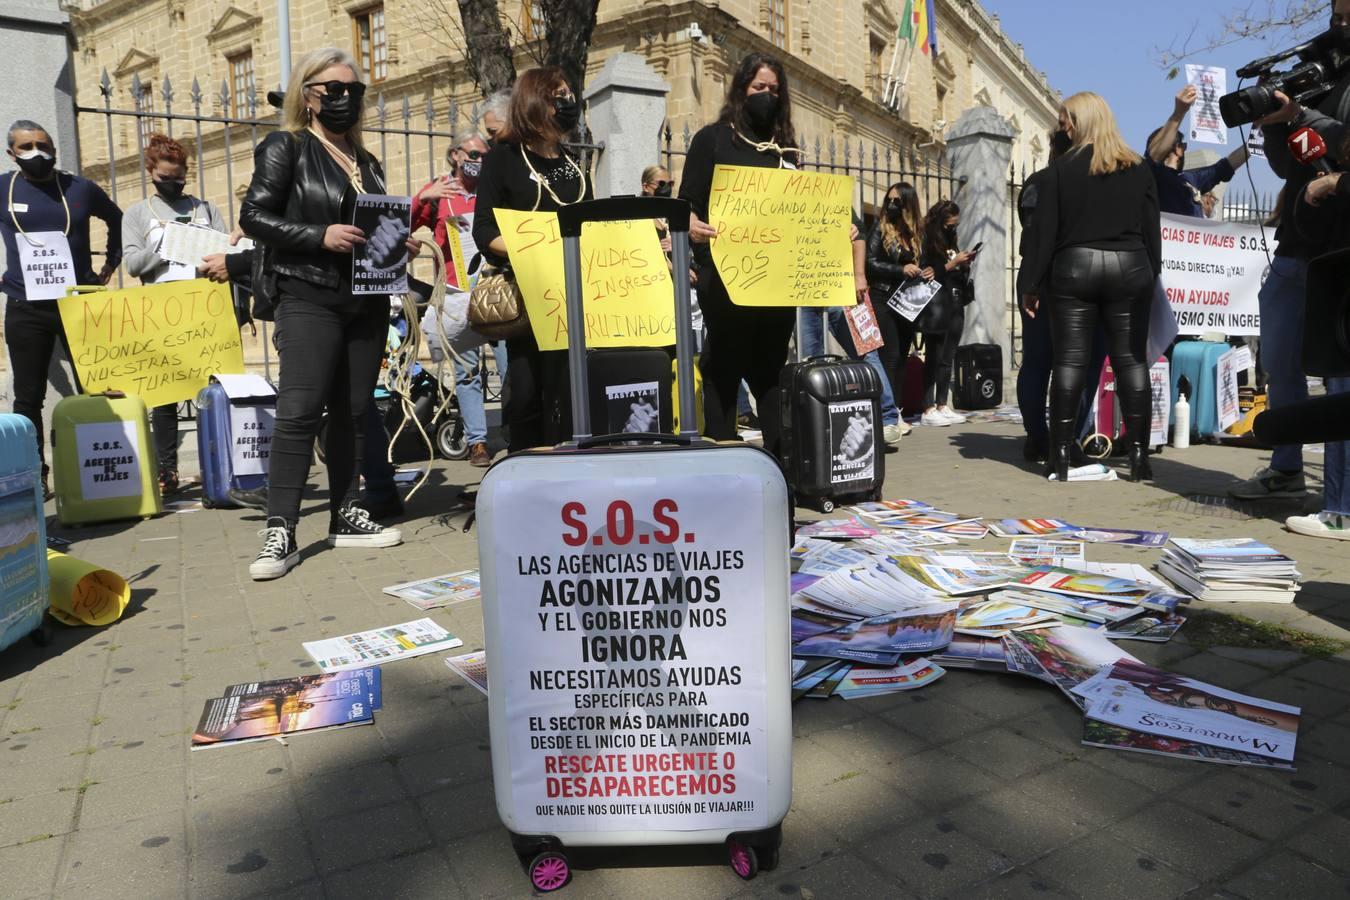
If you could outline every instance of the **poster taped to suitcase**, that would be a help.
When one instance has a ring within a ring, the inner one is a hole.
[[[1241,418],[1239,399],[1238,372],[1238,349],[1231,349],[1220,356],[1217,362],[1216,385],[1216,403],[1219,430],[1225,430]]]
[[[110,291],[99,291],[63,297],[59,300],[60,314],[76,370],[86,394],[114,390],[141,397],[148,408],[193,399],[214,374],[244,372],[243,353],[229,285],[215,284],[203,278]]]
[[[872,400],[830,402],[829,410],[831,461],[830,471],[831,485],[873,478],[876,447]]]
[[[857,303],[850,233],[853,217],[854,180],[849,176],[797,170],[718,165],[714,170],[708,209],[709,222],[718,232],[710,244],[713,261],[732,302],[739,306],[852,307]]]
[[[232,443],[231,448],[232,460],[232,474],[236,477],[247,475],[263,475],[269,472],[270,451],[275,423],[275,406],[236,406],[232,404],[230,410]]]
[[[410,234],[411,197],[368,194],[358,194],[355,199],[353,224],[365,234],[365,242],[356,246],[352,253],[352,295],[403,293],[408,290],[407,271],[408,253],[406,242]]]
[[[85,501],[125,497],[139,497],[142,493],[140,458],[143,449],[139,446],[136,422],[117,421],[109,422],[84,423],[75,425],[76,450],[80,476],[81,496]]]
[[[510,772],[493,775],[511,778],[511,822],[519,832],[731,829],[761,826],[769,802],[766,604],[782,600],[764,596],[764,536],[741,513],[761,508],[764,488],[756,475],[715,474],[702,476],[504,482],[494,496],[494,546],[511,549],[496,555],[494,580],[502,620],[514,623],[509,638],[490,660],[493,692],[505,691]]]
[[[658,382],[643,382],[631,384],[606,386],[607,414],[611,429],[621,433],[655,433],[660,431],[660,391]]]
[[[47,583],[41,564],[46,549],[40,546],[40,506],[35,488],[38,475],[32,471],[22,471],[0,478],[0,585],[4,586],[3,598],[0,602],[0,639],[11,625],[30,615],[46,601]]]
[[[587,347],[665,347],[675,344],[673,285],[654,225],[649,221],[628,222],[589,222],[583,228],[581,243]],[[497,209],[495,213],[537,342],[541,350],[566,350],[567,342],[563,254],[556,213]]]
[[[1159,359],[1150,369],[1151,410],[1150,445],[1157,446],[1167,443],[1170,420],[1171,404],[1170,377],[1170,365],[1166,359]]]
[[[1210,332],[1221,332],[1229,336],[1260,334],[1260,314],[1257,296],[1269,266],[1267,241],[1259,226],[1220,222],[1164,213],[1161,217],[1162,282],[1181,335],[1198,335]]]

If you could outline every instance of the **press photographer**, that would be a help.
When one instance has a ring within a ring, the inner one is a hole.
[[[1228,124],[1255,120],[1265,134],[1267,158],[1274,172],[1285,180],[1276,235],[1277,245],[1269,274],[1259,293],[1261,321],[1261,360],[1268,377],[1268,397],[1271,410],[1307,401],[1306,378],[1301,364],[1308,262],[1327,248],[1318,235],[1303,235],[1291,225],[1297,200],[1319,170],[1297,161],[1288,144],[1289,136],[1306,127],[1318,133],[1334,151],[1328,162],[1335,166],[1346,142],[1350,108],[1350,0],[1334,0],[1329,30],[1300,48],[1256,62],[1238,72],[1243,76],[1259,75],[1260,84],[1221,98],[1221,109]],[[1243,500],[1302,499],[1306,494],[1301,443],[1276,445],[1269,466],[1229,490],[1230,495]],[[1297,54],[1303,62],[1284,74],[1275,73],[1274,66]],[[1296,91],[1292,97],[1280,87]],[[1302,103],[1317,101],[1310,109]]]

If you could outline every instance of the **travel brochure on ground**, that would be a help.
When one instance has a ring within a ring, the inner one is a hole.
[[[337,672],[370,665],[378,665],[394,661],[461,647],[463,642],[427,617],[406,623],[302,644],[305,650],[324,672]]]
[[[1250,697],[1148,666],[1120,646],[1126,642],[1167,642],[1186,625],[1185,605],[1201,595],[1262,594],[1268,600],[1297,591],[1299,577],[1293,560],[1253,540],[1193,541],[1161,532],[1081,527],[1059,519],[1002,519],[988,522],[936,509],[916,499],[863,503],[826,522],[800,528],[792,554],[792,699],[864,698],[925,687],[951,669],[1020,674],[1053,685],[1083,713],[1083,746],[1235,765],[1292,769],[1300,714],[1297,708]],[[1157,552],[1171,541],[1151,572],[1144,564],[1090,560],[1093,546],[1113,545]],[[990,532],[1012,540],[1006,552],[966,550],[962,542]]]
[[[262,682],[235,684],[226,688],[222,697],[208,700],[191,740],[192,750],[271,739],[303,731],[329,730],[371,724],[375,710],[381,706],[381,681],[379,668],[365,668],[341,673],[305,675]]]
[[[451,605],[480,598],[479,574],[477,570],[465,570],[427,579],[399,584],[384,588],[383,593],[405,600],[418,609],[425,610]]]

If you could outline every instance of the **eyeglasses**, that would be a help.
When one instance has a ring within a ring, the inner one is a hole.
[[[333,80],[325,82],[313,82],[305,85],[306,90],[322,86],[326,96],[339,99],[349,92],[354,101],[360,101],[365,93],[366,85],[358,81],[348,82],[337,80]]]
[[[35,149],[40,150],[49,154],[54,154],[55,151],[52,143],[43,141],[28,141],[21,143],[17,143],[13,145],[13,149],[17,152],[26,152]]]
[[[658,190],[669,186],[673,188],[674,183],[673,180],[658,180],[652,183]]]

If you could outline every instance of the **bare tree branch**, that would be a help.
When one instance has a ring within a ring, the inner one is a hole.
[[[1182,61],[1248,39],[1255,39],[1270,44],[1293,44],[1312,35],[1326,26],[1329,17],[1327,0],[1253,0],[1243,7],[1223,17],[1207,36],[1198,39],[1199,25],[1194,23],[1184,38],[1179,37],[1166,47],[1155,47],[1153,53],[1156,62],[1162,68],[1174,67]]]

